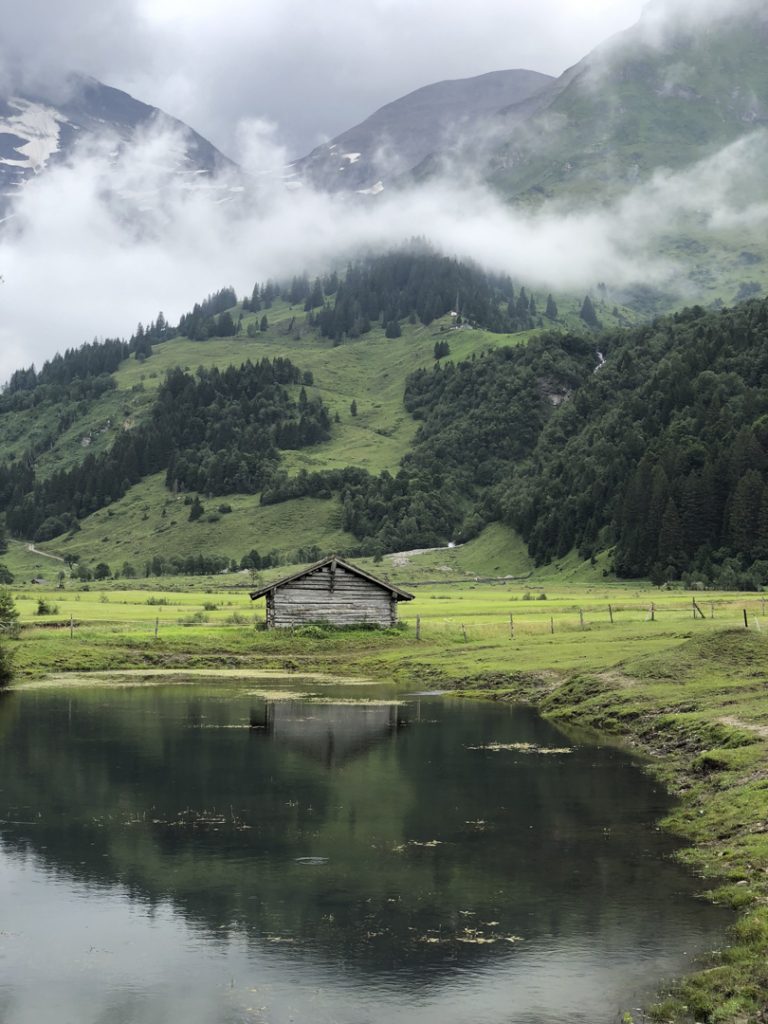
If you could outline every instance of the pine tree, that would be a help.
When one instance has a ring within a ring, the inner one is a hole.
[[[19,631],[18,619],[20,614],[16,608],[12,593],[8,590],[4,588],[0,590],[0,632],[6,636],[17,636]]]
[[[260,331],[265,333],[268,329],[269,325],[267,316],[264,314],[261,319],[260,324]]]
[[[190,508],[189,521],[194,521],[199,520],[204,513],[204,508],[201,503],[198,495],[195,495],[195,497]]]
[[[751,558],[757,538],[758,524],[764,489],[760,474],[755,470],[749,470],[740,479],[733,494],[730,506],[728,537],[729,544],[736,556]]]
[[[550,320],[557,320],[558,316],[558,307],[551,294],[549,294],[547,300],[545,314]]]
[[[599,327],[600,325],[593,303],[589,295],[586,295],[581,308],[580,315],[581,319],[591,327]]]
[[[753,552],[756,558],[763,559],[768,559],[768,486],[764,485],[761,500],[756,526],[756,538],[753,547]]]
[[[358,413],[358,409],[357,405],[356,400],[353,399],[350,406],[350,414],[354,417],[356,417]]]
[[[661,565],[679,568],[682,559],[683,537],[682,525],[675,501],[670,497],[663,515],[658,536],[658,558]]]

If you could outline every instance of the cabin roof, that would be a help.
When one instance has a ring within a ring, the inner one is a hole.
[[[251,600],[255,600],[287,584],[312,574],[325,568],[333,563],[337,566],[371,582],[390,592],[399,601],[405,601],[414,599],[414,595],[395,586],[332,554],[305,569],[264,586],[258,590],[250,593]]]

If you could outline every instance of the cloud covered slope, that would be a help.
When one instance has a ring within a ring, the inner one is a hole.
[[[439,82],[419,89],[382,107],[363,122],[313,150],[308,156],[292,165],[297,178],[306,180],[316,187],[337,191],[365,191],[388,185],[392,179],[413,169],[433,152],[448,146],[453,138],[480,129],[478,124],[501,109],[529,101],[553,81],[551,76],[528,70],[510,70],[494,72],[468,79]]]
[[[9,89],[0,99],[0,192],[6,201],[19,193],[29,179],[52,165],[67,160],[84,140],[110,135],[118,148],[130,147],[138,133],[159,122],[166,130],[181,132],[184,139],[183,152],[178,153],[175,166],[180,182],[189,187],[231,163],[212,144],[191,129],[156,108],[135,99],[126,93],[84,76],[71,75],[51,87],[26,90]]]

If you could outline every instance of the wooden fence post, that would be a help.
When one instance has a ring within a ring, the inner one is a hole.
[[[652,603],[650,607],[650,611],[651,621],[655,621],[655,603]]]
[[[611,604],[609,604],[608,607],[609,616],[611,624],[615,623],[614,622],[613,610]]]
[[[70,621],[70,639],[73,639],[74,635],[74,624],[73,617],[71,614]]]
[[[510,639],[514,639],[514,620],[512,615],[510,615],[509,620],[509,633]]]
[[[580,623],[580,627],[583,631],[585,627],[583,609],[579,608]]]
[[[747,608],[743,609],[744,625],[747,630],[749,627],[748,623],[748,619]]]
[[[416,620],[416,639],[419,640],[421,639],[421,623],[420,616],[417,615]]]
[[[465,624],[462,623],[462,629],[464,641],[466,644],[467,640],[467,633]]]
[[[555,630],[554,625],[554,619],[555,618],[551,617],[550,622],[550,630],[551,634],[554,634]]]
[[[157,617],[155,621],[154,631],[154,635],[156,639],[158,637],[159,627],[159,617]]]

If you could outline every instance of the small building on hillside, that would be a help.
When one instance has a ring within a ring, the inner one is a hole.
[[[411,600],[414,596],[335,556],[330,556],[302,571],[272,583],[250,594],[252,601],[266,596],[266,628],[292,627],[312,623],[325,623],[337,626],[371,624],[389,628],[397,623],[397,602]]]

